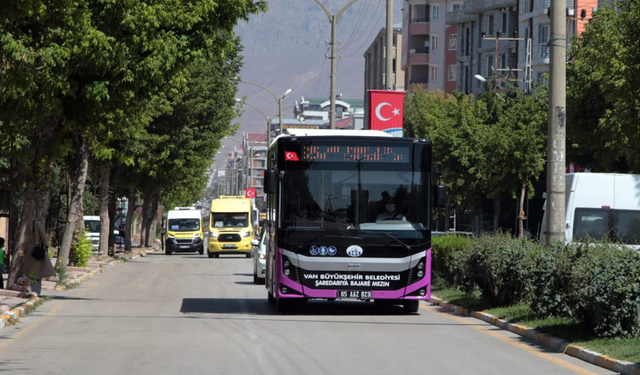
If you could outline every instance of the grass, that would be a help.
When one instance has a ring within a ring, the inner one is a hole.
[[[562,339],[568,342],[608,356],[620,360],[640,364],[640,338],[627,339],[621,338],[599,338],[581,329],[577,321],[570,318],[560,318],[554,317],[542,319],[535,316],[527,304],[522,303],[504,307],[493,307],[481,300],[479,291],[469,296],[456,288],[442,288],[433,290],[433,296],[458,306],[464,307],[476,311],[483,311],[498,318],[529,327]]]

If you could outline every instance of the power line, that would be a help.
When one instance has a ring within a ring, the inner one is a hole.
[[[353,28],[349,37],[343,46],[340,47],[339,50],[345,50],[353,43],[353,39],[360,28],[360,27],[365,16],[368,12],[369,7],[365,7],[366,1],[366,0],[360,4],[362,9],[363,7],[365,11],[360,10],[360,16],[355,24],[354,28]]]
[[[376,25],[379,24],[381,18],[384,13],[385,15],[384,9],[384,7],[382,13],[381,11],[378,18],[368,37],[364,41],[362,45],[353,53],[343,57],[347,58],[353,56],[357,54],[366,46],[367,42],[371,37],[376,30]],[[361,36],[365,33],[363,33],[359,35]]]

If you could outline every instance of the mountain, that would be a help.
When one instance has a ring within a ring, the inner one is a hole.
[[[277,95],[282,95],[289,87],[293,91],[283,102],[283,108],[289,107],[302,97],[329,97],[330,85],[330,61],[324,57],[330,53],[328,41],[331,37],[331,25],[326,14],[314,0],[274,0],[268,2],[269,11],[251,17],[248,22],[240,24],[235,30],[244,45],[244,63],[240,78],[245,81],[257,83],[269,88]],[[337,38],[341,41],[337,53],[343,57],[338,61],[337,76],[337,88],[344,98],[363,99],[364,91],[364,61],[363,54],[386,22],[386,0],[359,0],[348,8],[337,23]],[[276,100],[258,87],[241,83],[239,87],[239,96],[247,96],[247,103],[259,108],[268,116],[277,115],[278,109]],[[248,106],[244,106],[245,112],[238,120],[241,125],[239,132],[263,132],[267,129],[264,117]],[[349,0],[320,0],[335,15]],[[394,0],[394,24],[401,22],[402,0]],[[292,117],[292,108],[284,111],[286,117]]]

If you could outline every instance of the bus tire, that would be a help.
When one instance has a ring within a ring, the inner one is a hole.
[[[261,283],[260,279],[259,279],[257,274],[254,269],[253,278],[254,285],[255,284],[261,284]]]
[[[419,300],[407,300],[403,302],[403,308],[405,313],[417,313],[419,309]]]
[[[168,255],[172,255],[172,252],[168,251],[170,250],[165,250],[165,255],[170,256]]]
[[[290,306],[289,300],[287,299],[281,298],[276,300],[276,312],[280,314],[285,313],[289,310]]]
[[[205,254],[204,253],[204,249],[202,246],[197,252],[201,255]]]
[[[251,258],[251,253],[246,253],[246,258]]]
[[[207,252],[207,254],[209,258],[213,258],[214,256],[214,254],[210,252]]]
[[[276,303],[276,299],[275,298],[271,292],[268,292],[268,302],[269,304],[273,304]]]

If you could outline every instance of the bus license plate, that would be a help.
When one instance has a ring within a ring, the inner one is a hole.
[[[367,299],[371,298],[371,291],[338,291],[338,298],[348,298],[363,299]]]
[[[187,245],[181,245],[180,248],[185,249],[187,249],[191,246]]]
[[[222,248],[223,247],[224,248],[231,249],[235,249],[236,247],[236,245],[234,244],[223,244]]]

